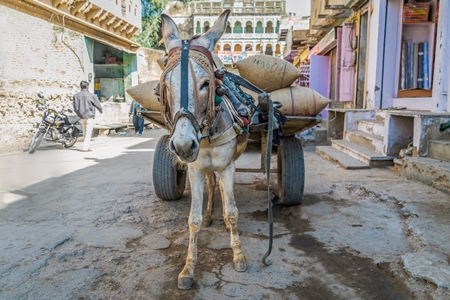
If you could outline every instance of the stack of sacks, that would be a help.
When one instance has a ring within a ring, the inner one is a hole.
[[[291,85],[300,75],[300,71],[293,65],[289,62],[276,57],[265,55],[253,55],[236,63],[240,75],[247,80],[261,89],[271,94],[272,100],[280,102],[284,105],[279,109],[285,116],[315,116],[329,104],[330,100],[311,89],[304,87]],[[246,89],[243,90],[251,95],[256,101],[259,95]]]
[[[285,116],[315,116],[329,104],[330,100],[311,89],[303,87],[290,85],[300,76],[299,70],[292,64],[282,59],[266,55],[254,55],[235,63],[240,75],[261,89],[271,94],[272,100],[280,102],[284,105],[279,109]],[[160,80],[153,80],[132,87],[126,90],[128,94],[145,109],[153,111],[160,111],[160,103],[154,91]],[[223,66],[222,62],[216,54],[213,54],[213,58],[218,68]],[[157,60],[159,66],[164,69],[166,56]],[[252,96],[257,102],[258,94],[243,88],[244,91]]]

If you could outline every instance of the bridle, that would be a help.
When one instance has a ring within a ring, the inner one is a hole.
[[[182,46],[173,48],[169,51],[168,56],[167,64],[161,76],[160,84],[161,102],[161,112],[164,116],[167,128],[171,130],[171,135],[174,133],[177,122],[181,117],[185,117],[189,119],[195,129],[198,141],[200,141],[210,135],[209,130],[205,130],[213,121],[215,114],[215,87],[214,62],[210,51],[204,47],[190,44],[191,40],[182,40]],[[202,120],[198,120],[188,108],[189,104],[189,68],[194,76],[191,63],[191,59],[203,68],[208,74],[210,85],[209,90],[209,94],[206,111],[206,117]],[[180,108],[172,120],[170,111],[170,107],[167,95],[167,88],[165,84],[165,76],[179,65],[180,65],[181,71],[181,82]]]

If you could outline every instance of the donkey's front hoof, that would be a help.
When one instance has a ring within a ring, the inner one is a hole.
[[[237,260],[233,262],[235,270],[238,272],[245,272],[247,269],[247,265],[245,257],[244,258],[244,259]]]
[[[193,284],[193,278],[191,277],[179,277],[178,280],[178,289],[185,290],[190,290]]]

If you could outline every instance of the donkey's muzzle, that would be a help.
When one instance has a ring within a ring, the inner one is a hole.
[[[200,140],[196,131],[189,118],[179,118],[174,129],[172,136],[169,142],[169,150],[173,153],[183,162],[188,163],[192,162],[196,160],[200,149]]]

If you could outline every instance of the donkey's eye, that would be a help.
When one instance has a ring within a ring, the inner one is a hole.
[[[207,79],[202,85],[200,88],[202,90],[210,88],[209,87],[209,82]]]

